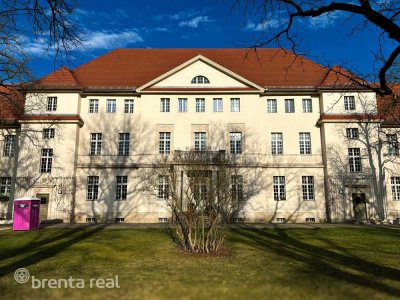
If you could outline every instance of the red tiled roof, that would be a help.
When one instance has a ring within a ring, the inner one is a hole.
[[[23,95],[17,91],[15,86],[0,86],[0,125],[7,125],[16,123],[17,121],[24,112],[24,105],[25,101]]]
[[[176,67],[197,56],[201,55],[209,59],[260,86],[267,87],[284,86],[308,86],[317,87],[326,76],[328,69],[306,58],[298,56],[287,50],[261,48],[257,52],[246,49],[117,49],[80,66],[69,73],[65,67],[41,79],[41,83],[46,86],[80,86],[84,88],[93,88],[110,87],[117,88],[122,86],[139,87]]]
[[[321,120],[339,120],[337,121],[344,120],[362,120],[367,121],[378,120],[380,119],[378,115],[358,114],[321,114],[320,119]]]
[[[335,88],[342,87],[340,88],[347,87],[360,87],[362,86],[356,83],[358,82],[362,83],[364,81],[347,70],[339,66],[334,66],[326,73],[326,77],[323,80],[320,85],[320,87],[326,87]]]

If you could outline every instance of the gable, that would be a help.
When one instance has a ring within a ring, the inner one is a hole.
[[[203,61],[198,60],[187,66],[173,74],[163,79],[151,86],[153,88],[222,88],[245,88],[250,86],[242,82],[236,78],[223,72],[215,67],[210,65]],[[208,79],[210,83],[206,84],[192,84],[191,82],[193,78],[200,75],[200,76],[204,76]]]

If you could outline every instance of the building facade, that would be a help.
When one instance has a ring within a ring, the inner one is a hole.
[[[240,49],[118,49],[71,70],[64,67],[41,79],[34,89],[24,89],[24,113],[10,120],[3,116],[0,141],[2,152],[0,174],[0,217],[3,223],[12,219],[12,200],[21,196],[33,196],[41,198],[41,218],[80,222],[164,222],[171,219],[171,214],[162,197],[151,196],[144,191],[146,172],[156,167],[160,158],[173,155],[176,150],[223,151],[233,156],[246,183],[251,186],[252,194],[236,217],[245,222],[336,222],[377,220],[392,221],[400,217],[400,172],[398,164],[397,122],[389,123],[380,116],[379,101],[374,92],[348,82],[348,78],[304,58],[280,49],[260,49],[255,53]]]

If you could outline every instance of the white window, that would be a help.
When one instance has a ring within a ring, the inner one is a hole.
[[[118,155],[129,155],[130,143],[130,133],[119,133],[118,150]]]
[[[46,128],[44,129],[43,130],[43,139],[54,139],[55,135],[55,129],[53,128]]]
[[[164,175],[159,175],[158,178],[158,198],[160,199],[164,199],[164,200],[168,199],[169,193],[169,186],[168,177]]]
[[[240,132],[230,132],[230,153],[233,154],[241,154],[242,152],[242,133]]]
[[[397,136],[396,134],[387,134],[386,137],[387,137],[388,151],[388,155],[397,156],[399,155],[399,146]]]
[[[187,112],[187,98],[179,98],[178,101],[178,112]]]
[[[96,223],[96,219],[93,217],[87,217],[86,219],[86,223]]]
[[[127,198],[127,189],[128,177],[126,176],[116,176],[116,200],[126,200]]]
[[[56,111],[57,109],[57,97],[47,97],[47,111]]]
[[[352,173],[361,172],[361,163],[360,148],[349,148],[348,150],[349,160],[349,164],[350,172]]]
[[[285,99],[285,112],[288,113],[293,113],[295,112],[295,108],[294,99]]]
[[[94,200],[98,199],[99,181],[99,177],[97,176],[88,176],[87,179],[87,200]]]
[[[194,184],[193,198],[194,196],[195,201],[199,202],[200,201],[206,201],[208,198],[208,178],[206,177],[199,177],[198,182],[197,180]]]
[[[114,99],[107,99],[107,113],[115,113],[116,111],[116,100]]]
[[[4,156],[10,156],[8,157],[14,156],[15,152],[15,144],[16,136],[14,135],[7,135],[5,136],[4,149]]]
[[[125,99],[124,104],[124,112],[127,113],[133,113],[134,111],[134,100],[132,99]]]
[[[213,101],[213,111],[216,112],[222,112],[223,110],[223,102],[222,98],[214,98]]]
[[[211,82],[204,76],[199,75],[199,76],[194,77],[191,81],[192,84],[208,84]]]
[[[170,154],[171,140],[171,133],[169,132],[160,132],[159,135],[159,154]]]
[[[314,200],[314,177],[312,176],[302,176],[302,186],[303,200]]]
[[[231,98],[231,112],[240,112],[240,99],[238,98]]]
[[[271,133],[271,150],[272,154],[277,155],[283,154],[283,137],[282,133]]]
[[[115,218],[115,223],[124,223],[124,218],[120,217],[116,217],[118,218]]]
[[[280,201],[281,200],[286,200],[285,181],[285,176],[273,176],[273,186],[274,200]]]
[[[231,179],[232,198],[235,201],[242,201],[243,199],[243,176],[241,175],[233,175],[232,174]]]
[[[315,218],[305,218],[306,223],[315,223]]]
[[[312,111],[312,100],[310,99],[302,99],[302,103],[303,113],[311,113]]]
[[[400,200],[400,177],[396,176],[398,177],[391,177],[391,187],[393,200]]]
[[[203,98],[196,98],[196,112],[205,112],[205,99]]]
[[[267,113],[277,113],[277,100],[275,99],[267,99]]]
[[[194,133],[195,141],[195,148],[194,146],[195,151],[205,151],[206,149],[206,132],[196,132]]]
[[[90,99],[89,102],[89,113],[98,113],[99,101],[98,99]]]
[[[11,177],[0,177],[0,194],[7,195],[9,195],[11,192]]]
[[[51,148],[47,149],[42,149],[41,152],[41,159],[40,172],[43,173],[50,173],[52,168],[53,153],[53,149],[49,149]]]
[[[359,133],[358,128],[346,128],[346,137],[350,139],[358,139],[359,137]]]
[[[306,132],[303,132],[299,133],[299,142],[300,154],[311,154],[311,137],[310,133]]]
[[[170,99],[168,98],[161,98],[160,103],[160,111],[163,112],[170,112]]]
[[[345,110],[355,110],[355,100],[354,96],[344,96],[344,104]]]
[[[90,155],[99,155],[101,154],[102,142],[102,133],[91,133],[90,150]]]

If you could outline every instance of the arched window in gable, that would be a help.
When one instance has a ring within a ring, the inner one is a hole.
[[[199,76],[194,77],[191,82],[193,84],[209,84],[210,82],[207,77],[201,75],[197,75]]]

